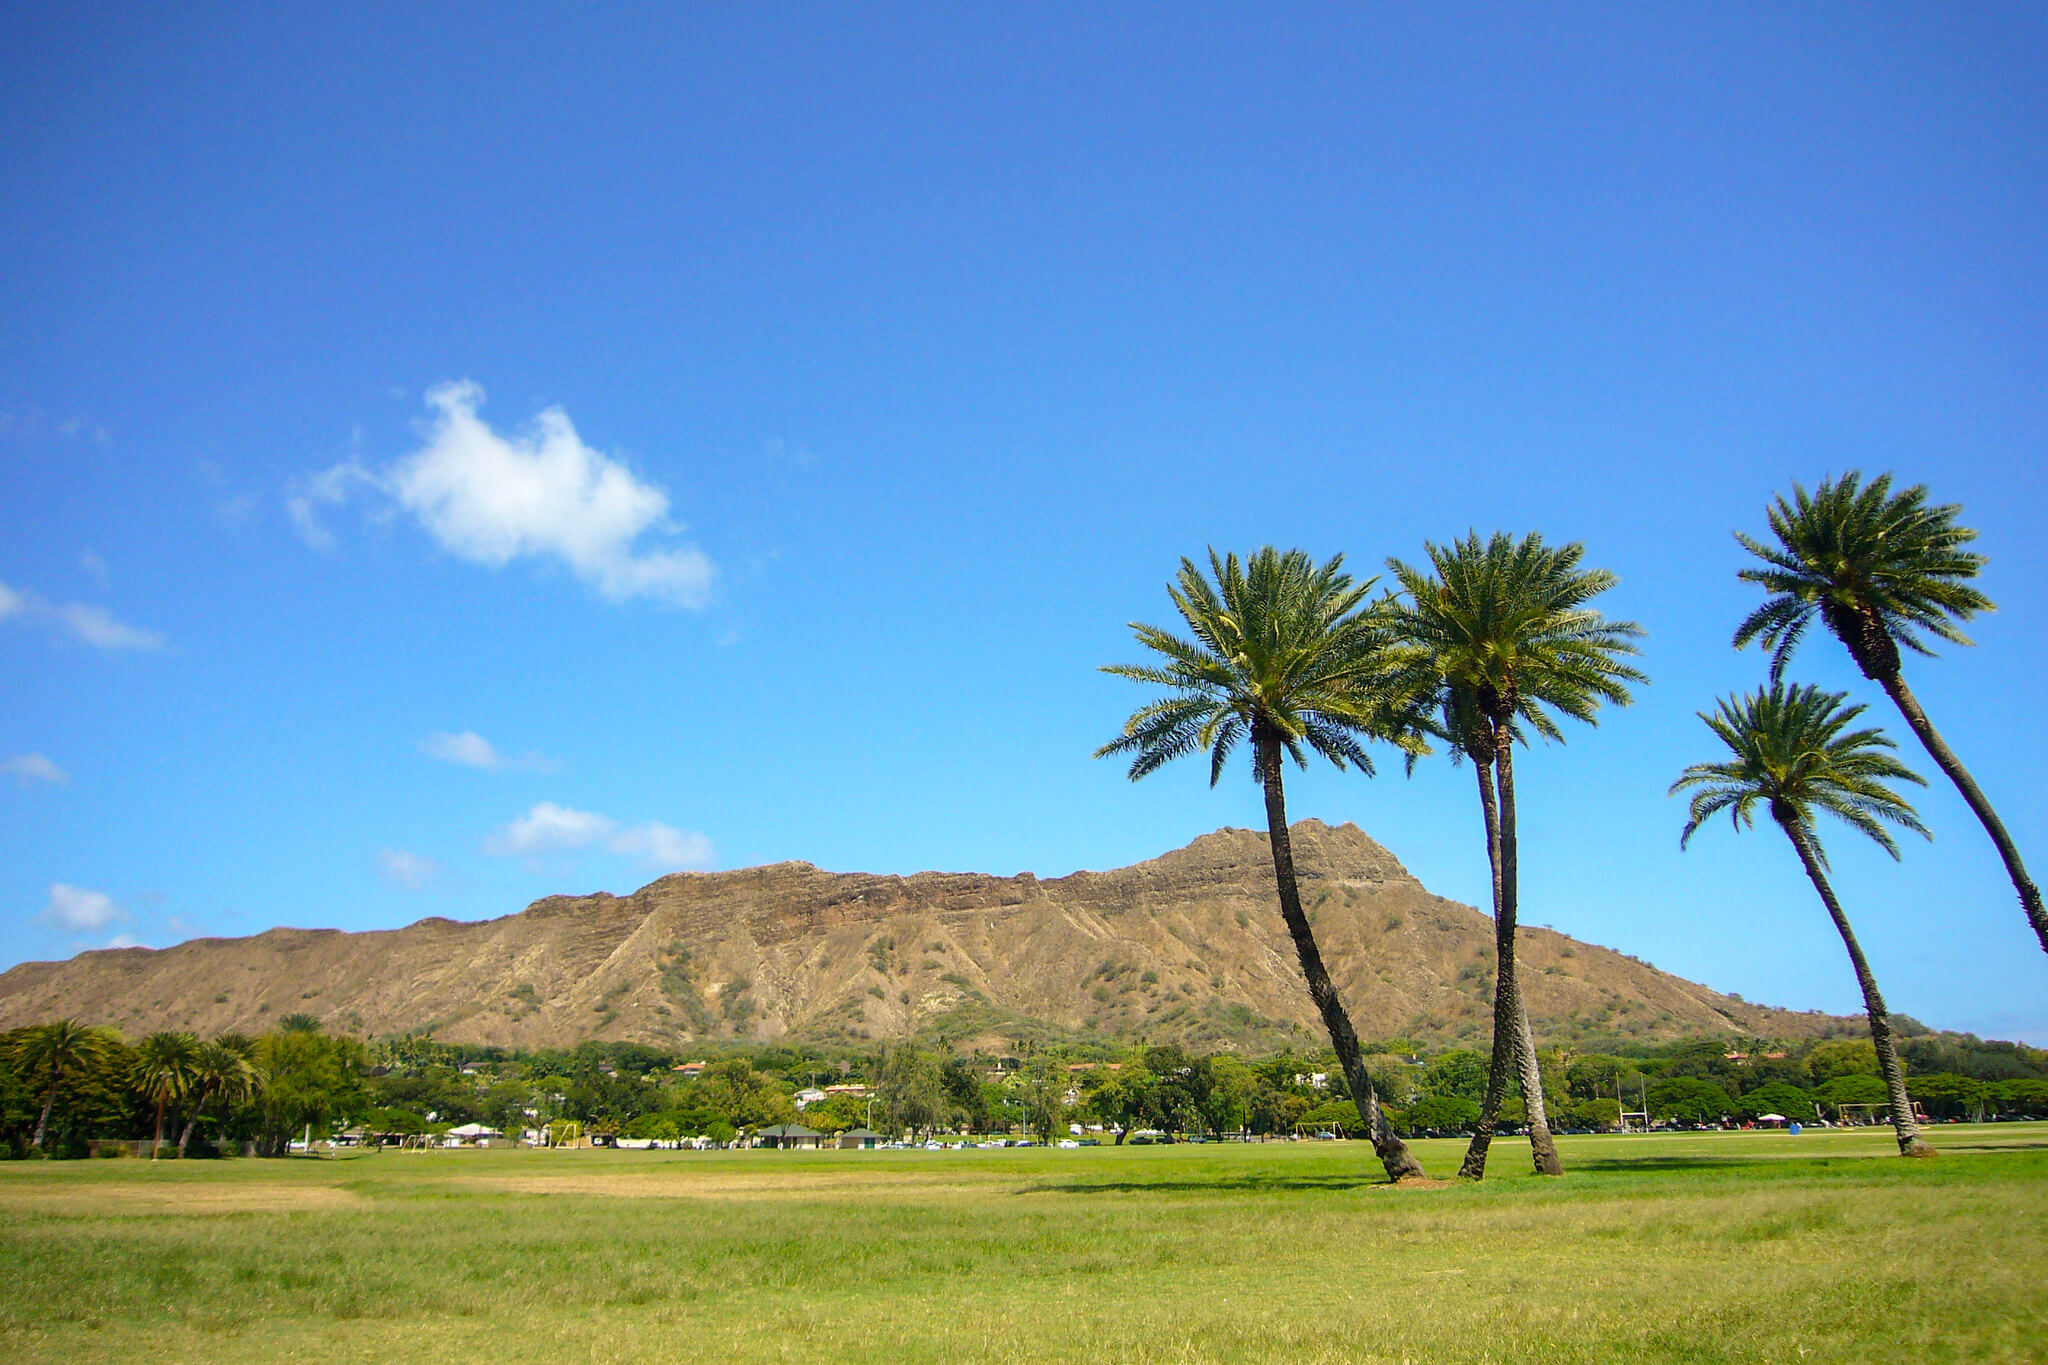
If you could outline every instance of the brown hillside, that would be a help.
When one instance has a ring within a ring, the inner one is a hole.
[[[294,1011],[319,1015],[330,1028],[374,1036],[428,1029],[445,1041],[557,1047],[591,1037],[672,1045],[721,1039],[944,1037],[953,1042],[1002,1042],[1040,1030],[1263,1049],[1323,1038],[1276,906],[1266,838],[1259,830],[1222,829],[1150,862],[1056,879],[923,872],[909,877],[828,873],[804,862],[662,878],[630,896],[548,897],[507,918],[469,924],[436,918],[385,932],[277,929],[244,939],[200,939],[170,948],[91,951],[64,962],[22,964],[0,975],[0,1029],[64,1016],[115,1025],[130,1036],[162,1028],[259,1031]],[[1447,1042],[1488,1036],[1493,938],[1488,916],[1430,893],[1360,829],[1308,821],[1293,827],[1304,895],[1330,967],[1362,1036]],[[1729,1031],[1789,1038],[1835,1030],[1842,1020],[1748,1005],[1606,949],[1536,928],[1523,931],[1522,963],[1538,1035],[1553,1040],[1616,1032],[1651,1038]]]

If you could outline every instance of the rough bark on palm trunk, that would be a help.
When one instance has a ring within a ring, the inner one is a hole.
[[[51,1074],[50,1083],[34,1134],[31,1146],[37,1148],[42,1147],[47,1131],[48,1123],[61,1077],[61,1069],[53,1063]]]
[[[1496,1128],[1498,1111],[1504,1100],[1508,1069],[1500,1052],[1509,1037],[1500,1024],[1501,995],[1496,991],[1493,1051],[1481,1113],[1459,1171],[1460,1178],[1482,1180],[1490,1144]],[[1501,899],[1501,852],[1497,802],[1491,761],[1492,745],[1487,745],[1488,760],[1481,764],[1478,752],[1472,752],[1479,788],[1491,879],[1491,908],[1498,922]]]
[[[1393,1132],[1379,1106],[1353,1027],[1330,979],[1299,898],[1285,808],[1281,769],[1281,747],[1277,738],[1261,735],[1254,740],[1269,824],[1269,841],[1283,917],[1296,945],[1303,974],[1328,1031],[1358,1109],[1390,1180],[1397,1181],[1426,1174],[1404,1142]]]
[[[1518,896],[1517,823],[1510,735],[1504,723],[1496,725],[1495,766],[1498,789],[1497,820],[1498,865],[1495,880],[1496,963],[1494,1037],[1486,1104],[1460,1173],[1474,1180],[1483,1176],[1487,1150],[1512,1067],[1521,1083],[1534,1170],[1543,1175],[1562,1175],[1562,1165],[1548,1126],[1539,1066],[1518,982],[1515,934]]]
[[[2030,879],[2017,848],[1993,807],[1962,763],[1938,733],[1897,670],[1876,679],[1897,706],[1924,747],[1962,795],[1994,843],[2021,902],[2022,909],[2044,952],[2048,952],[2048,916],[2039,887]]]
[[[1872,1041],[1889,1094],[1892,1120],[1902,1156],[1933,1157],[1937,1151],[1921,1137],[1891,1035],[1888,1013],[1872,973],[1811,844],[1796,819],[1775,811],[1774,816],[1793,844],[1808,875],[1829,912],[1849,954],[1863,994]]]

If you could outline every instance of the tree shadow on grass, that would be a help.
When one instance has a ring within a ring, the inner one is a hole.
[[[1387,1188],[1392,1183],[1383,1178],[1365,1175],[1343,1176],[1297,1176],[1271,1177],[1250,1174],[1209,1180],[1139,1180],[1092,1182],[1043,1182],[1019,1188],[1018,1194],[1057,1193],[1073,1194],[1216,1193],[1337,1192],[1370,1187]]]

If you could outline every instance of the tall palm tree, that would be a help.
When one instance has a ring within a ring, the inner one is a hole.
[[[19,1030],[11,1037],[10,1059],[26,1076],[46,1078],[45,1097],[31,1143],[35,1148],[43,1146],[55,1099],[63,1079],[105,1059],[121,1040],[111,1029],[87,1026],[68,1019]]]
[[[1132,753],[1129,776],[1136,781],[1183,754],[1208,751],[1212,787],[1238,743],[1249,741],[1254,777],[1262,783],[1281,913],[1295,942],[1301,969],[1390,1180],[1422,1175],[1422,1169],[1380,1111],[1352,1024],[1329,976],[1300,900],[1284,800],[1283,756],[1306,768],[1308,748],[1340,767],[1373,768],[1359,738],[1389,738],[1403,732],[1387,695],[1377,684],[1386,642],[1382,612],[1364,605],[1373,583],[1356,584],[1341,571],[1342,555],[1318,567],[1299,549],[1281,553],[1268,545],[1241,563],[1236,555],[1208,557],[1211,578],[1187,558],[1169,594],[1194,637],[1191,641],[1154,626],[1131,623],[1139,642],[1162,657],[1157,664],[1107,666],[1104,672],[1169,689],[1168,696],[1138,710],[1096,757]]]
[[[1497,951],[1492,1058],[1486,1095],[1460,1174],[1479,1180],[1511,1073],[1522,1083],[1535,1170],[1560,1175],[1562,1168],[1547,1123],[1533,1035],[1519,983],[1515,934],[1518,915],[1518,819],[1512,745],[1529,731],[1561,741],[1558,715],[1595,724],[1600,704],[1628,704],[1628,684],[1647,680],[1626,661],[1642,631],[1633,621],[1609,621],[1587,604],[1617,581],[1608,570],[1582,568],[1583,545],[1547,546],[1536,533],[1515,540],[1499,531],[1483,542],[1474,532],[1448,546],[1425,545],[1432,573],[1390,559],[1389,566],[1407,595],[1393,622],[1403,689],[1435,697],[1433,730],[1476,766],[1492,878]]]
[[[209,1103],[218,1103],[225,1109],[253,1098],[260,1084],[260,1074],[253,1063],[255,1041],[240,1033],[222,1033],[200,1047],[193,1066],[191,1111],[178,1143],[180,1156],[187,1155],[200,1118]]]
[[[1920,1137],[1892,1038],[1888,1014],[1875,978],[1825,873],[1829,864],[1813,823],[1816,810],[1830,813],[1864,834],[1897,859],[1900,855],[1886,823],[1931,837],[1911,807],[1887,783],[1901,780],[1925,786],[1923,779],[1889,755],[1896,746],[1876,728],[1848,730],[1866,707],[1841,705],[1846,695],[1774,681],[1749,697],[1721,699],[1716,714],[1700,716],[1735,756],[1729,761],[1690,765],[1669,792],[1693,791],[1682,848],[1706,820],[1725,810],[1737,830],[1750,827],[1757,807],[1764,807],[1790,840],[1844,942],[1863,993],[1872,1041],[1889,1091],[1891,1115],[1902,1155],[1931,1157],[1936,1151]]]
[[[1938,733],[1902,676],[1900,647],[1932,657],[1922,633],[1960,646],[1972,643],[1956,625],[1995,605],[1968,583],[1987,562],[1985,557],[1962,549],[1977,533],[1956,523],[1959,505],[1930,506],[1924,484],[1893,494],[1888,473],[1863,486],[1853,471],[1836,480],[1823,480],[1811,495],[1795,483],[1792,503],[1777,495],[1768,516],[1776,547],[1737,533],[1737,540],[1765,564],[1740,571],[1739,578],[1765,587],[1771,596],[1744,620],[1733,637],[1737,649],[1755,641],[1772,652],[1772,678],[1777,679],[1816,616],[1843,643],[1865,677],[1881,685],[1934,761],[1954,784],[1991,837],[2043,952],[2048,952],[2048,910],[2003,822],[1964,765]]]
[[[155,1102],[156,1120],[151,1156],[155,1161],[161,1148],[164,1111],[169,1102],[183,1098],[191,1088],[199,1055],[199,1043],[192,1033],[163,1031],[148,1035],[136,1047],[134,1082],[143,1095]]]

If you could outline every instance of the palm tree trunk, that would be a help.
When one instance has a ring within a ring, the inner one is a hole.
[[[162,1141],[162,1134],[165,1099],[160,1096],[157,1102],[155,1132],[152,1146],[151,1161],[157,1160]]]
[[[1503,995],[1496,989],[1492,1052],[1488,1081],[1480,1116],[1459,1171],[1460,1178],[1483,1180],[1488,1150],[1496,1129],[1498,1111],[1505,1098],[1509,1067],[1507,1054],[1512,1029],[1504,1026],[1502,1015]],[[1478,780],[1491,877],[1492,905],[1498,931],[1501,900],[1501,845],[1499,819],[1492,765],[1475,762],[1474,767]]]
[[[61,1076],[61,1067],[53,1062],[49,1088],[44,1101],[32,1141],[31,1147],[42,1148],[45,1139],[48,1123],[53,1107]]]
[[[1902,1156],[1933,1157],[1937,1151],[1921,1137],[1891,1035],[1888,1014],[1873,975],[1845,915],[1802,828],[1793,819],[1773,814],[1792,842],[1809,877],[1823,900],[1847,949],[1864,996],[1871,1037],[1890,1096],[1890,1111]]]
[[[181,1158],[189,1156],[189,1147],[204,1108],[204,1104],[210,1095],[210,1088],[202,1087],[194,1099],[191,1111],[178,1142],[179,1154]]]
[[[2022,909],[2044,952],[2048,952],[2048,917],[2039,888],[2030,880],[2017,848],[1991,804],[1962,763],[1938,733],[1897,669],[1877,679],[1931,756],[1963,796],[1996,846],[2022,904]]]
[[[1380,1160],[1392,1182],[1426,1174],[1400,1138],[1393,1131],[1381,1111],[1350,1020],[1329,977],[1300,901],[1284,801],[1280,745],[1276,737],[1258,736],[1255,742],[1269,825],[1269,840],[1283,917],[1294,940],[1303,974],[1329,1033],[1361,1117],[1370,1132]]]
[[[1518,905],[1518,855],[1516,795],[1514,786],[1511,733],[1505,725],[1499,727],[1496,756],[1501,854],[1499,901],[1496,916],[1497,960],[1496,991],[1496,1029],[1501,1028],[1505,996],[1505,1017],[1521,1079],[1534,1169],[1539,1175],[1562,1175],[1563,1168],[1547,1123],[1540,1071],[1519,991],[1515,934]]]

